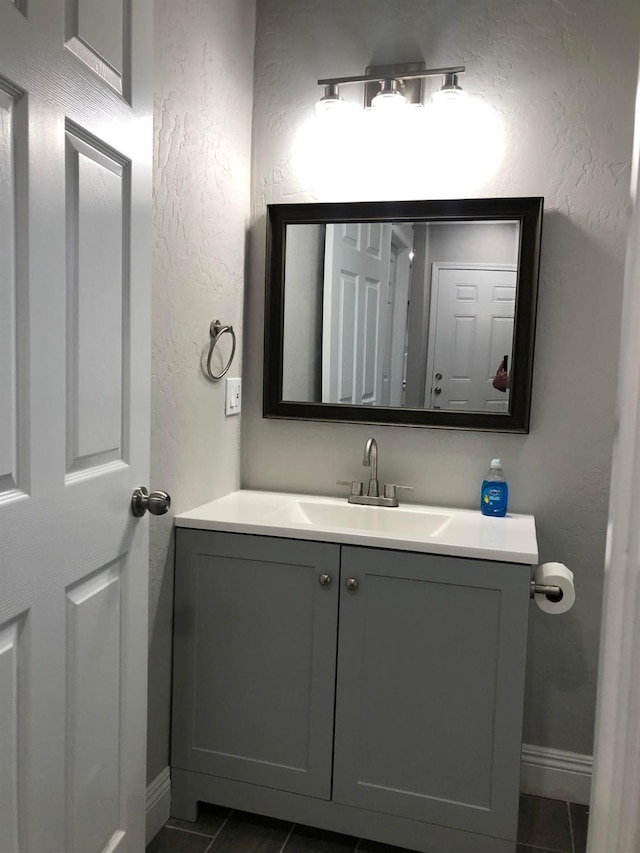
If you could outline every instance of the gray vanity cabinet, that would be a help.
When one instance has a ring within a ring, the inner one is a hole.
[[[508,837],[516,826],[519,794],[521,718],[530,574],[528,566],[343,546],[338,671],[335,730],[333,799],[337,802],[490,835]]]
[[[432,853],[515,853],[530,566],[252,535],[178,529],[177,538],[172,759],[172,815],[195,820],[196,801],[203,800]]]
[[[327,799],[331,796],[331,780],[338,598],[339,549],[338,545],[211,532],[178,530],[176,561],[172,765],[202,773]],[[322,574],[332,579],[324,585],[318,581]]]

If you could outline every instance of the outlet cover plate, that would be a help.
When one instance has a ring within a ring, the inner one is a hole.
[[[226,378],[226,384],[225,407],[225,415],[230,416],[240,414],[241,410],[241,378]]]

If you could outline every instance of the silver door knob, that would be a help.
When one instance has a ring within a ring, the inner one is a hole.
[[[434,390],[434,394],[436,395],[440,395],[442,393],[442,389],[440,387],[436,387]]]
[[[357,590],[358,586],[358,582],[356,578],[348,578],[345,583],[348,590],[353,591]]]
[[[132,514],[136,517],[140,517],[144,515],[147,510],[154,515],[162,515],[168,512],[171,505],[171,499],[168,493],[159,490],[149,493],[145,487],[142,486],[135,489],[131,502],[131,508]]]
[[[319,580],[320,585],[324,587],[328,587],[331,583],[332,580],[330,575],[324,573],[320,575]]]

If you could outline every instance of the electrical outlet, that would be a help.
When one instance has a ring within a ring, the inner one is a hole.
[[[241,378],[226,378],[225,416],[230,416],[239,414],[241,410]]]

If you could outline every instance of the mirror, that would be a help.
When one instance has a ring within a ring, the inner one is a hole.
[[[521,432],[528,432],[543,198],[525,198],[322,204],[269,205],[268,218],[265,344],[264,416],[272,417]]]

